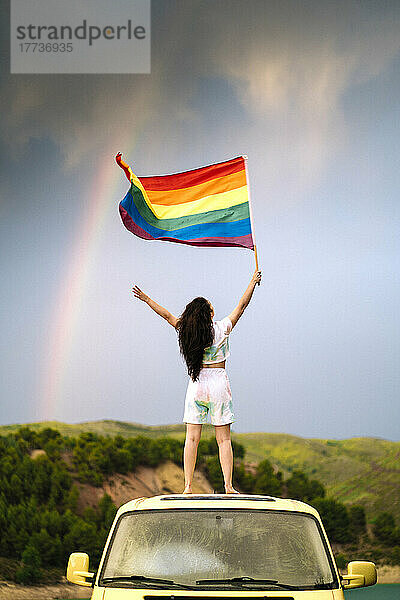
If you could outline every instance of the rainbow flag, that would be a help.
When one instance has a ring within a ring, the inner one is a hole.
[[[126,228],[139,237],[150,240],[161,240],[197,246],[233,246],[254,249],[249,209],[249,199],[244,156],[227,161],[176,174],[140,178],[133,174],[129,166],[122,161],[120,153],[116,157],[117,163],[124,171],[131,184],[130,189],[119,205],[120,215]]]

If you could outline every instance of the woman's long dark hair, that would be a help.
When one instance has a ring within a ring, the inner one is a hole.
[[[205,349],[212,344],[214,336],[214,331],[212,319],[212,313],[210,304],[204,297],[197,297],[188,304],[182,314],[178,321],[178,335],[180,351],[185,360],[189,376],[195,381],[198,379],[200,371],[202,367],[203,355]]]

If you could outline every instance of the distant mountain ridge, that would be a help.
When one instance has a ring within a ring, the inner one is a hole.
[[[347,504],[361,504],[365,507],[370,521],[378,513],[386,510],[396,516],[400,514],[400,442],[371,438],[353,438],[342,440],[309,439],[287,434],[265,433],[237,433],[232,436],[245,447],[247,462],[258,462],[267,457],[275,466],[286,474],[298,469],[323,483],[327,490],[328,495]],[[22,425],[37,430],[48,427],[59,430],[62,435],[75,436],[88,431],[101,435],[131,437],[142,435],[154,438],[166,435],[182,439],[185,433],[184,424],[160,426],[149,426],[113,420],[103,420],[74,424],[70,424],[54,421],[0,426],[0,436],[16,432]],[[213,435],[213,428],[206,426],[203,434],[207,436]]]
[[[92,432],[100,435],[111,436],[120,435],[124,437],[133,437],[139,435],[145,435],[151,437],[156,437],[178,433],[184,436],[185,430],[184,424],[156,426],[147,426],[136,423],[126,422],[115,420],[99,420],[72,424],[56,421],[48,421],[29,423],[4,425],[0,425],[0,435],[6,435],[9,433],[14,433],[21,427],[28,427],[35,431],[45,428],[57,429],[62,435],[69,436],[75,436],[85,432]]]

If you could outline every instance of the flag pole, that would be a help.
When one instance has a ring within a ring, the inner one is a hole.
[[[257,249],[256,244],[254,227],[252,207],[251,201],[250,184],[248,172],[248,163],[247,165],[248,157],[246,154],[241,157],[244,159],[245,165],[246,181],[248,189],[249,212],[250,218],[252,235],[254,247],[255,264],[257,272],[259,270],[258,263]]]

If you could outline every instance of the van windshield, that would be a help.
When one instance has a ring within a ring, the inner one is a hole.
[[[311,515],[287,511],[255,510],[240,509],[236,510],[194,509],[182,510],[137,511],[123,515],[117,525],[102,570],[100,584],[102,579],[127,578],[131,576],[172,580],[182,584],[221,589],[221,584],[237,589],[260,587],[261,583],[250,582],[247,578],[275,581],[299,589],[318,589],[336,586],[337,580],[330,564],[317,522]],[[240,582],[217,582],[217,580],[246,578]],[[131,584],[137,587],[141,585],[136,578]],[[274,590],[274,585],[270,583],[262,586]]]

